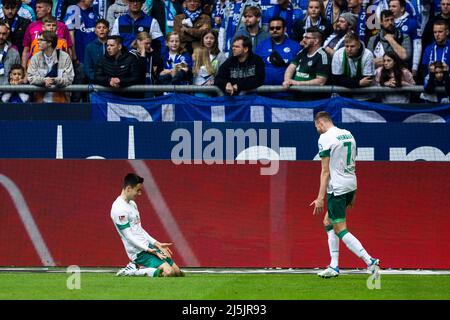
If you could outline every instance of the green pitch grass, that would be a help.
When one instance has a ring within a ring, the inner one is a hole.
[[[337,278],[329,279],[321,279],[315,275],[305,274],[188,274],[182,278],[116,277],[112,274],[96,273],[81,273],[81,289],[69,290],[66,285],[69,274],[59,273],[0,273],[0,299],[33,300],[77,300],[90,299],[95,300],[118,299],[183,300],[273,300],[282,299],[286,300],[309,299],[356,299],[360,300],[375,299],[450,299],[450,275],[382,275],[380,289],[369,290],[366,284],[368,276],[364,275],[342,275]]]

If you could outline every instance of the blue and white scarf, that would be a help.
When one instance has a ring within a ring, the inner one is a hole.
[[[434,63],[432,62],[440,61],[447,64],[446,61],[446,59],[449,47],[448,45],[449,43],[447,42],[444,46],[444,48],[440,59],[438,59],[438,46],[434,41],[433,47],[430,53],[429,62],[429,64]]]
[[[223,25],[224,11],[226,4],[226,2],[222,3],[221,2],[220,0],[217,0],[215,6],[215,7],[212,13],[212,18],[213,28],[217,29],[221,26],[215,23],[215,17],[220,17]]]
[[[365,1],[361,7],[358,18],[358,22],[356,30],[356,32],[362,42],[365,42],[366,34],[366,14],[367,4]]]
[[[191,12],[185,8],[183,8],[183,12],[186,17],[187,18],[191,20],[192,24],[194,24],[194,23],[202,13],[202,9],[199,9],[193,12]]]
[[[320,27],[321,25],[321,17],[319,16],[317,21],[315,25],[313,25],[312,21],[310,16],[307,16],[305,20],[305,24],[304,29],[306,33],[306,30],[310,27],[315,26]]]
[[[5,44],[4,48],[0,55],[0,75],[5,75],[4,60],[6,58],[8,51],[9,47],[8,44]]]

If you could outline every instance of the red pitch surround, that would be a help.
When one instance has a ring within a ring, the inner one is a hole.
[[[281,162],[278,174],[273,176],[260,176],[261,166],[253,164],[215,165],[200,164],[175,165],[170,161],[82,160],[0,160],[0,266],[43,266],[43,245],[57,266],[124,266],[129,261],[110,217],[111,204],[120,193],[122,179],[125,174],[133,171],[146,177],[144,193],[137,201],[144,228],[155,238],[162,242],[173,242],[174,259],[181,267],[285,267],[304,268],[325,267],[329,262],[327,237],[322,224],[323,216],[313,216],[310,204],[317,196],[319,185],[320,163],[311,161]],[[371,255],[381,259],[383,268],[450,269],[450,243],[448,239],[450,222],[450,177],[449,164],[441,162],[357,162],[358,187],[356,207],[347,214],[348,230],[356,236]],[[354,256],[341,241],[340,268],[365,268],[363,261]],[[36,240],[36,233],[44,241]]]

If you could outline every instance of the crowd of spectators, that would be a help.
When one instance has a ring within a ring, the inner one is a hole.
[[[0,6],[0,85],[31,84],[46,87],[62,87],[72,84],[98,84],[120,89],[134,84],[217,85],[226,95],[237,95],[264,85],[276,85],[285,87],[312,85],[337,85],[352,88],[375,86],[398,88],[417,84],[424,85],[424,92],[415,98],[431,103],[448,102],[450,53],[449,46],[450,0],[220,0],[2,0]],[[1,98],[2,102],[73,102],[86,101],[87,97],[80,94],[50,90],[32,94],[3,92]],[[389,103],[409,103],[412,94],[390,90],[379,94],[350,94],[351,98]],[[266,94],[278,98],[289,98],[300,101],[330,97],[323,93],[286,92]],[[153,97],[154,93],[133,94],[120,92],[125,97]],[[447,91],[436,93],[436,86],[444,86]]]

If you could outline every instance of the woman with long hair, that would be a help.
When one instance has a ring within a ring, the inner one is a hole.
[[[210,57],[211,64],[216,73],[219,68],[227,58],[227,57],[224,53],[220,51],[219,47],[218,38],[218,31],[213,29],[203,33],[201,39],[201,46],[207,49],[208,53],[209,53]]]
[[[209,52],[207,48],[203,47],[199,47],[194,49],[193,56],[192,55],[193,61],[193,67],[192,71],[193,75],[193,84],[196,85],[203,86],[214,85],[214,77],[217,72],[212,65]],[[202,97],[207,97],[210,95],[203,93],[197,93],[194,95]]]
[[[136,39],[132,42],[131,47],[130,53],[134,54],[137,58],[142,67],[140,70],[144,73],[145,71],[145,84],[155,84],[155,81],[160,72],[163,70],[163,62],[161,56],[152,49],[151,44],[152,39],[149,33],[144,31],[137,34]]]
[[[297,20],[294,23],[292,39],[298,42],[301,42],[305,33],[308,28],[315,26],[322,32],[323,36],[322,38],[325,39],[332,34],[334,30],[332,25],[330,21],[326,18],[325,13],[325,9],[323,0],[308,0],[307,15],[303,18],[305,19]]]
[[[393,52],[386,52],[383,57],[383,65],[375,70],[375,80],[378,85],[393,88],[400,88],[404,86],[413,85],[415,84],[412,73],[406,68],[402,66],[402,63],[399,57]],[[409,103],[410,99],[410,94],[408,93],[398,94],[400,93],[387,93],[381,95],[382,103]]]

